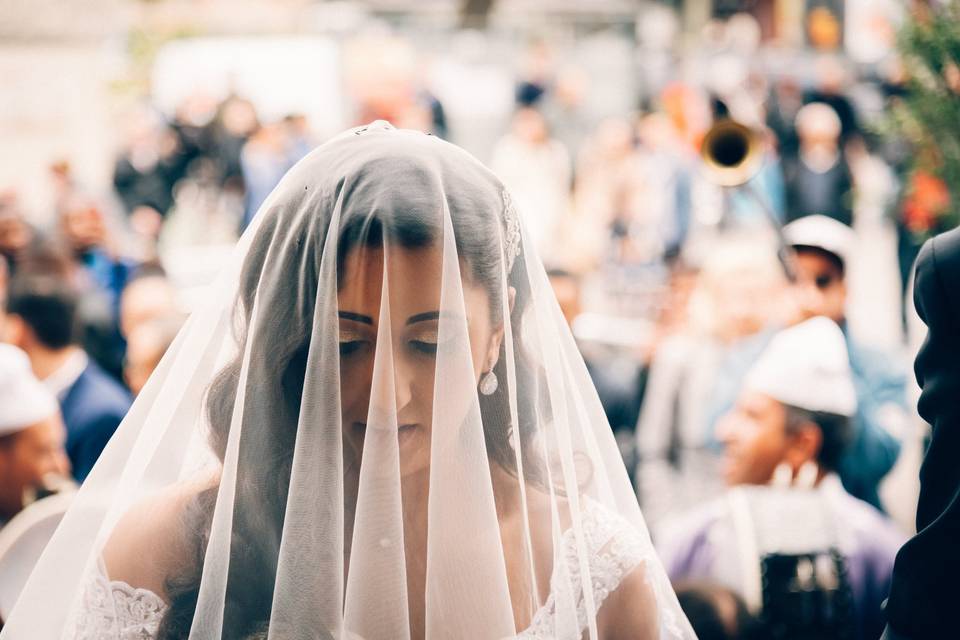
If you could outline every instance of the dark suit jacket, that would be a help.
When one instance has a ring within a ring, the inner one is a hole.
[[[960,494],[960,228],[930,239],[923,247],[917,260],[914,297],[917,311],[928,327],[928,335],[915,361],[915,371],[922,390],[918,408],[921,416],[932,425],[932,439],[920,472],[921,485],[916,523],[918,533],[901,548],[896,559],[891,590],[886,609],[889,625],[898,634],[913,639],[960,637]]]
[[[90,471],[105,446],[130,407],[131,399],[128,392],[91,360],[74,384],[68,389],[61,402],[61,408],[67,431],[66,449],[71,462],[74,476],[78,482],[82,482]]]

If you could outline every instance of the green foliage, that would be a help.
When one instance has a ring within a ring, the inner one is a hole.
[[[911,174],[918,171],[930,174],[944,181],[950,194],[950,203],[929,233],[955,226],[960,222],[960,0],[947,0],[934,6],[928,5],[914,11],[899,33],[899,48],[907,76],[907,93],[897,101],[891,112],[893,129],[911,142],[915,150]]]

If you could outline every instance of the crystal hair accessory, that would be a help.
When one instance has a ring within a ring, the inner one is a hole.
[[[502,195],[504,206],[503,216],[504,220],[504,253],[506,261],[506,272],[510,274],[516,258],[520,253],[520,242],[521,236],[519,219],[511,197],[508,192],[504,188]]]

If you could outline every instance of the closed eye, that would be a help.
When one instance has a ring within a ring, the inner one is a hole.
[[[418,340],[411,340],[409,343],[414,350],[423,354],[433,356],[437,355],[438,347],[437,343]]]
[[[365,345],[365,341],[359,340],[353,340],[349,341],[343,341],[339,342],[339,352],[341,357],[348,356],[357,352]]]

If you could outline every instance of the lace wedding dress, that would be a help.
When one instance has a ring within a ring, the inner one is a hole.
[[[85,589],[82,604],[67,640],[150,640],[156,637],[159,624],[168,607],[157,594],[145,589],[135,588],[123,582],[109,580],[101,562]],[[583,535],[590,559],[589,567],[594,605],[597,609],[630,572],[644,561],[644,545],[639,536],[623,519],[598,503],[589,503],[584,512]],[[534,615],[529,627],[516,636],[516,640],[552,639],[567,640],[556,635],[558,616],[575,616],[581,634],[588,626],[585,598],[579,587],[582,583],[575,531],[567,528],[561,539],[562,564],[557,562],[553,571],[550,593],[546,601]],[[558,610],[557,601],[570,601],[560,595],[572,586],[578,591],[569,595],[577,605],[576,613]]]

